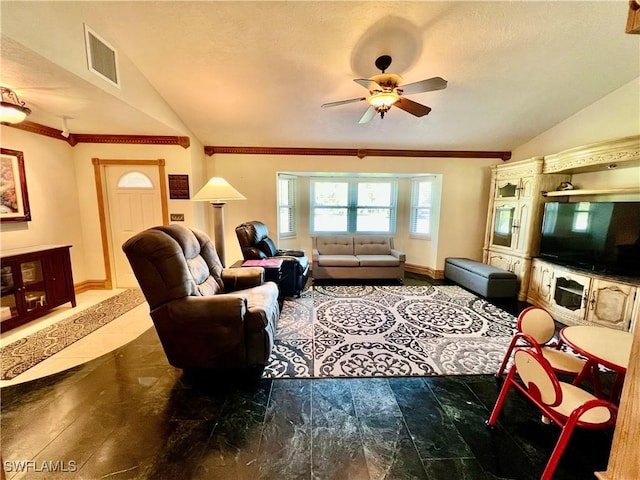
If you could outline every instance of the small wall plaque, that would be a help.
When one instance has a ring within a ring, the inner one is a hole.
[[[190,199],[189,188],[189,182],[187,174],[168,174],[168,181],[169,193],[170,199]]]
[[[184,221],[184,214],[171,213],[170,216],[170,221]]]

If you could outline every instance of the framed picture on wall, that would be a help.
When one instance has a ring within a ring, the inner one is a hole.
[[[25,171],[23,153],[19,151],[1,148],[0,157],[0,222],[23,222],[31,220]]]

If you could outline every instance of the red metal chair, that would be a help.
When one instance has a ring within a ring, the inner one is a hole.
[[[514,386],[539,407],[545,416],[562,428],[561,433],[554,449],[541,477],[541,480],[550,480],[556,468],[575,427],[594,429],[603,429],[615,426],[617,407],[607,400],[599,399],[590,393],[576,386],[558,380],[550,364],[539,352],[537,348],[517,348],[514,355],[514,363],[507,375],[487,424],[491,427],[495,426],[506,397],[511,386]],[[522,383],[515,379],[518,373]]]
[[[551,365],[554,371],[558,373],[576,376],[581,372],[585,365],[586,361],[570,353],[559,350],[557,343],[548,343],[553,339],[555,332],[555,324],[550,314],[545,310],[539,307],[532,306],[523,310],[517,318],[517,332],[512,339],[496,376],[501,377],[507,365],[513,350],[517,347],[530,347],[537,346],[544,357]]]

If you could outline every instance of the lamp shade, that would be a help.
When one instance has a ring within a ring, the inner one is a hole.
[[[204,186],[193,198],[194,201],[207,201],[213,203],[224,203],[229,200],[243,200],[247,199],[224,179],[220,177],[212,177]]]
[[[369,99],[370,104],[377,108],[388,108],[398,101],[399,95],[394,91],[387,92],[380,92],[372,95]]]
[[[0,87],[0,92],[2,99],[0,106],[0,122],[6,124],[14,124],[22,122],[31,113],[30,109],[26,107],[24,102],[20,100],[16,94],[11,89],[4,87]]]

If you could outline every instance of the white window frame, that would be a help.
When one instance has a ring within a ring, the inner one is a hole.
[[[390,235],[395,234],[396,230],[397,204],[398,183],[396,179],[382,178],[376,178],[333,177],[329,178],[315,178],[310,181],[310,231],[312,235],[332,235],[347,234],[370,235]],[[358,205],[358,185],[367,183],[382,183],[390,185],[391,192],[390,205],[368,205],[364,206]],[[315,231],[315,210],[318,208],[326,209],[330,208],[341,209],[347,209],[347,225],[345,230],[329,231]],[[315,186],[320,183],[348,184],[348,197],[347,204],[343,205],[328,205],[316,204],[315,199]],[[358,209],[385,209],[389,211],[389,230],[379,231],[357,230]]]
[[[431,238],[433,230],[433,212],[434,196],[435,178],[431,177],[421,178],[413,179],[412,183],[411,206],[409,232],[410,236],[414,238],[427,239]],[[419,205],[419,194],[421,184],[430,184],[430,195],[428,207]],[[421,212],[427,212],[429,219],[427,232],[418,230],[418,217]]]
[[[278,228],[279,238],[294,238],[297,234],[296,207],[297,177],[286,175],[278,175],[278,193],[277,197],[278,201]],[[281,217],[283,210],[287,210],[288,214],[290,230],[286,231],[282,231],[283,223]],[[286,182],[288,190],[287,201],[286,203],[281,203],[281,182]]]

